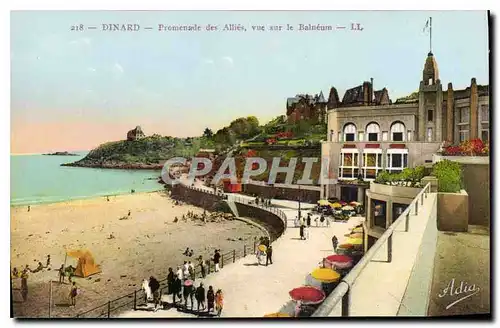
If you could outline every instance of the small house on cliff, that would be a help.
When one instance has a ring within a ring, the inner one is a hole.
[[[140,126],[136,126],[136,128],[132,130],[128,131],[127,136],[127,141],[134,141],[145,137],[145,135],[142,130]]]

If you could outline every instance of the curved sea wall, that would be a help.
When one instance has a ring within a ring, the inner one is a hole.
[[[249,218],[257,224],[265,228],[269,233],[271,240],[275,240],[282,235],[286,228],[285,218],[283,212],[273,207],[266,209],[253,205],[245,204],[236,200],[234,203],[238,212],[237,216]],[[228,204],[222,196],[200,188],[186,186],[182,184],[175,184],[171,190],[171,195],[172,199],[182,201],[205,209],[209,211],[221,211],[230,212],[231,210]]]
[[[285,222],[276,214],[270,211],[263,208],[258,207],[251,205],[244,204],[239,202],[235,202],[238,212],[241,217],[246,217],[251,219],[268,230],[271,240],[273,241],[280,237],[284,233],[285,229]]]
[[[224,201],[222,196],[209,191],[194,187],[188,187],[184,185],[180,184],[172,185],[171,192],[171,198],[180,201],[203,208],[209,211],[217,211],[230,212],[229,206]]]

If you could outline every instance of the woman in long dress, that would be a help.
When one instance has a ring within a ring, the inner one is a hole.
[[[220,317],[222,312],[223,306],[223,294],[221,289],[218,289],[215,295],[215,300],[217,316]]]

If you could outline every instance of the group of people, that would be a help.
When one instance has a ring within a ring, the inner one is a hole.
[[[202,282],[195,288],[196,273],[194,264],[190,261],[184,261],[183,266],[178,266],[175,272],[171,266],[168,270],[167,281],[167,294],[172,296],[174,305],[183,302],[184,309],[188,309],[188,300],[192,311],[195,309],[195,299],[198,313],[205,311],[209,313],[215,310],[218,317],[221,315],[223,306],[223,296],[221,288],[214,292],[213,286],[209,286],[207,292]],[[154,310],[157,311],[161,304],[161,295],[160,284],[156,278],[150,276],[149,280],[144,280],[143,285],[146,301],[152,300],[155,306]],[[198,258],[198,265],[201,270],[201,277],[205,279],[207,272],[207,268],[210,264],[209,261],[205,261],[201,255]],[[220,250],[216,249],[213,256],[216,272],[220,270],[219,266],[221,258]],[[193,256],[193,250],[188,247],[182,255]]]
[[[20,278],[21,280],[21,294],[24,302],[27,300],[28,292],[28,282],[29,273],[35,273],[40,272],[46,269],[49,270],[51,269],[51,258],[48,254],[45,267],[40,260],[36,269],[30,269],[28,263],[21,271],[16,268],[18,267],[13,267],[11,274],[11,279]]]
[[[260,205],[266,207],[272,206],[271,205],[271,199],[265,199],[262,197],[256,197],[255,199],[255,203],[256,205]]]

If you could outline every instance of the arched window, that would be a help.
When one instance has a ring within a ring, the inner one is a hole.
[[[356,126],[354,124],[350,123],[349,123],[344,126],[344,141],[355,141],[356,130]]]
[[[391,140],[394,141],[404,141],[405,131],[405,127],[403,123],[399,122],[394,122],[391,126]]]
[[[369,123],[366,128],[366,133],[368,136],[368,141],[377,141],[379,140],[380,128],[378,124],[374,122],[370,123]]]

